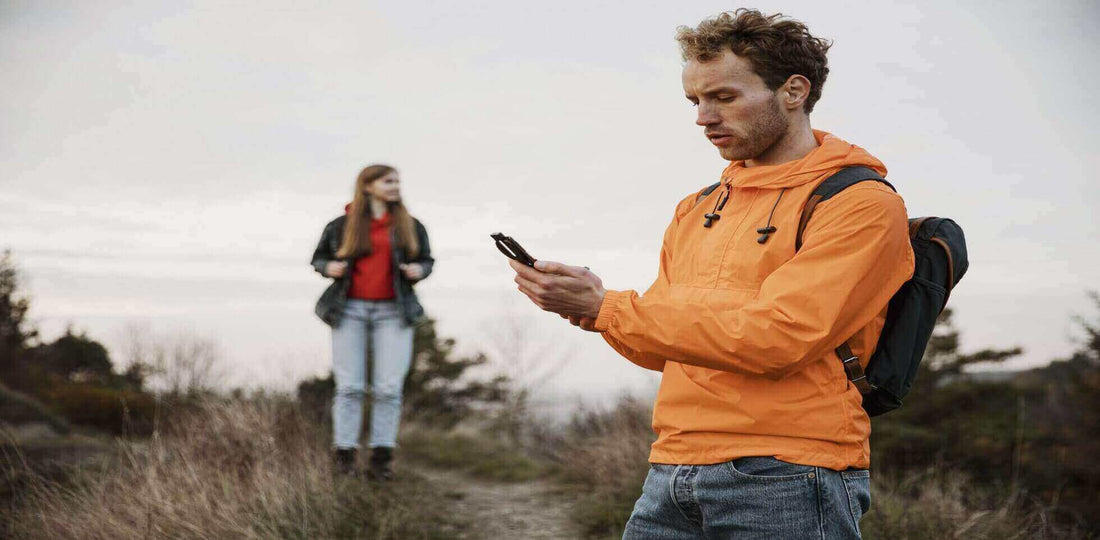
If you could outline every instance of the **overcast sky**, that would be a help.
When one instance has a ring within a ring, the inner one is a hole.
[[[435,275],[417,287],[427,309],[464,351],[482,350],[500,357],[499,335],[520,328],[531,348],[526,353],[554,362],[571,357],[553,385],[591,395],[653,386],[655,378],[621,359],[597,335],[584,333],[531,305],[515,291],[511,272],[487,236],[499,230],[516,237],[537,257],[592,267],[608,288],[644,290],[655,276],[661,235],[681,197],[717,180],[725,164],[694,124],[694,111],[683,96],[674,28],[738,6],[719,2],[411,2],[286,3],[2,2],[0,10],[0,248],[12,248],[33,297],[33,316],[49,339],[71,324],[120,352],[126,325],[141,323],[165,332],[192,331],[218,340],[231,369],[227,383],[291,388],[299,378],[328,371],[329,329],[312,315],[313,302],[326,283],[307,264],[324,223],[341,213],[358,170],[371,161],[393,164],[402,172],[406,204],[428,227],[437,261]],[[1098,156],[1098,3],[1074,0],[1047,2],[786,2],[755,6],[800,18],[818,35],[832,39],[831,72],[811,123],[865,148],[884,161],[911,214],[953,217],[966,231],[971,268],[951,298],[966,348],[1021,345],[1027,352],[1013,367],[1037,366],[1072,350],[1073,314],[1093,314],[1084,291],[1100,287]]]

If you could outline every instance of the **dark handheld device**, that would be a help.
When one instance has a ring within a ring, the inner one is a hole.
[[[498,232],[490,235],[498,249],[506,256],[511,259],[533,268],[536,261],[517,241],[510,237]]]

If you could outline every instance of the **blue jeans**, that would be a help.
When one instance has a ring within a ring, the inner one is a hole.
[[[623,535],[624,540],[742,539],[755,540],[860,539],[858,521],[870,506],[869,471],[865,469],[851,469],[839,472],[824,468],[787,463],[771,457],[747,457],[713,465],[673,465],[653,464]]]
[[[334,445],[337,449],[358,448],[363,416],[363,401],[366,394],[366,365],[368,345],[372,348],[373,356],[371,395],[372,399],[369,447],[394,447],[400,420],[403,384],[411,364],[414,328],[405,323],[394,301],[377,301],[348,299],[339,324],[332,329],[332,349],[335,390],[332,409],[333,417]]]

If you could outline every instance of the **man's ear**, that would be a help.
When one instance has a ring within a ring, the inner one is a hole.
[[[809,96],[811,84],[807,78],[801,75],[796,74],[789,77],[787,81],[779,88],[779,96],[785,109],[789,110],[793,110],[802,108],[804,103]]]

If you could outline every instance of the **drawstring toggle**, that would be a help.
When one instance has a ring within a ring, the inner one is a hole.
[[[722,211],[726,203],[729,199],[731,190],[731,184],[725,184],[725,191],[716,201],[715,206],[711,213],[704,214],[706,220],[703,227],[707,228],[712,227],[713,223],[721,218],[718,212]]]
[[[762,234],[762,236],[757,239],[757,243],[764,244],[768,239],[770,234],[775,233],[778,229],[774,226],[770,226],[762,228],[757,229],[756,233]]]
[[[771,234],[776,232],[777,228],[770,224],[774,215],[775,210],[779,203],[786,188],[782,188],[770,212],[766,226],[762,228],[757,228],[757,233],[762,235],[756,240],[760,244],[765,244],[768,240]]]

